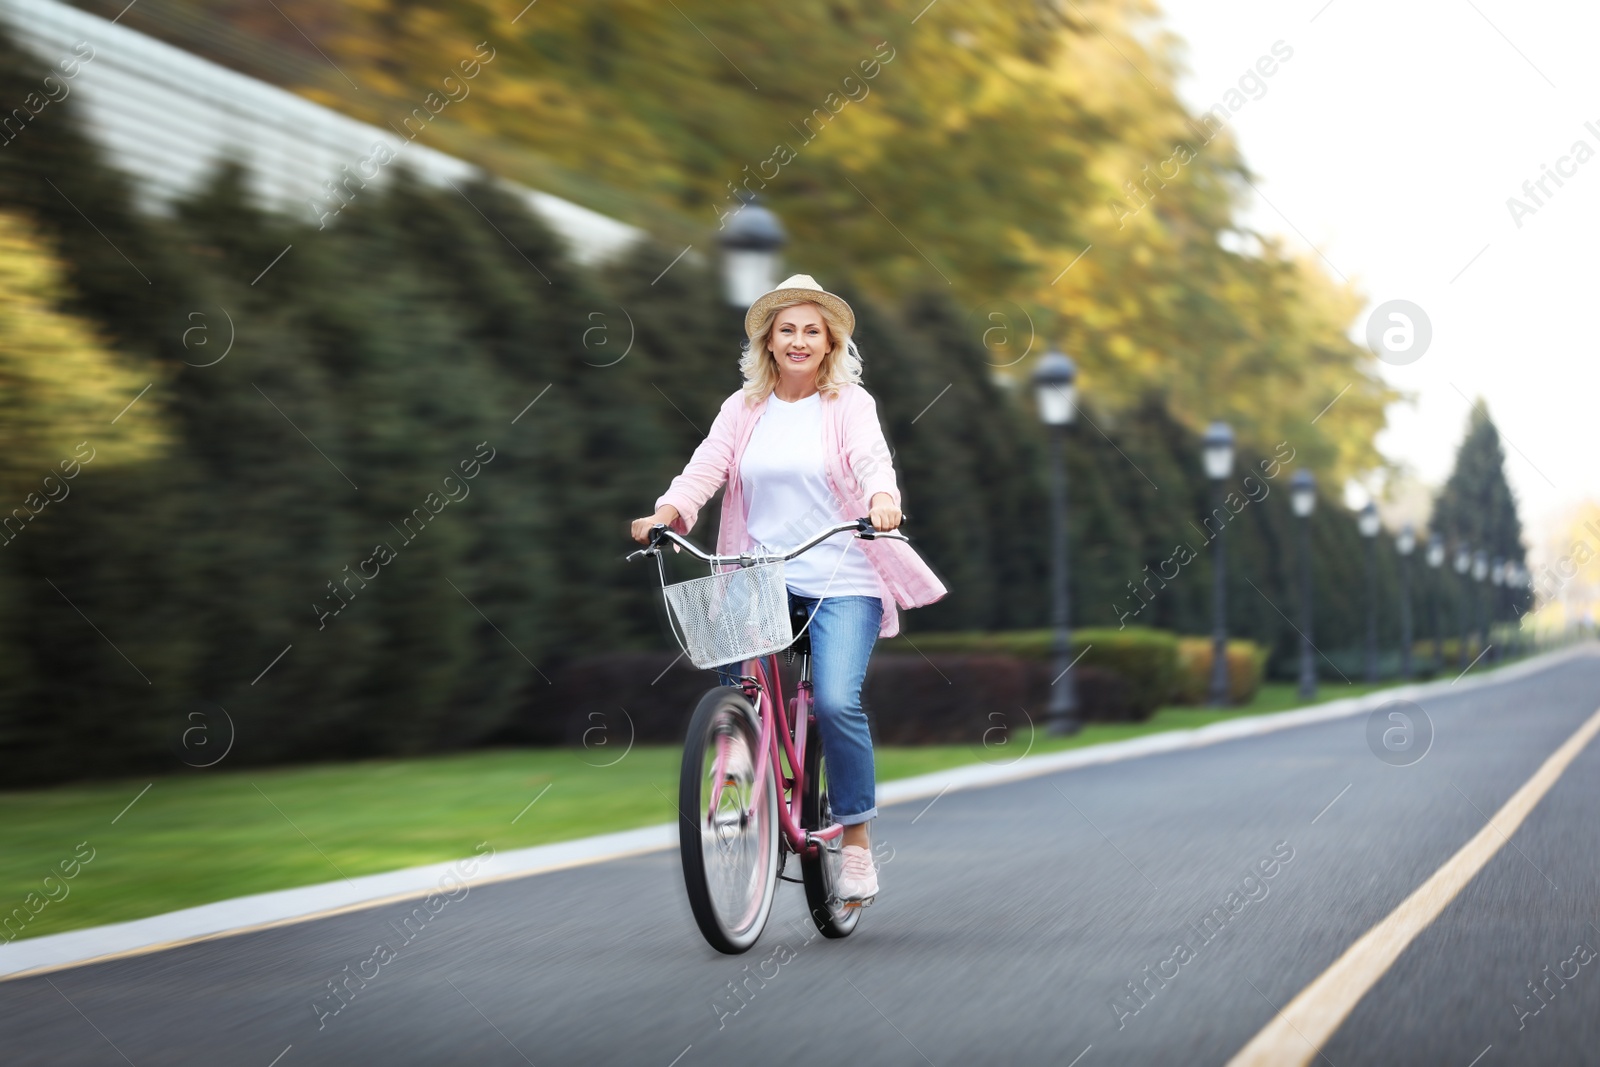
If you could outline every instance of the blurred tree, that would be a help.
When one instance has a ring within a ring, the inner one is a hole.
[[[61,268],[25,220],[12,213],[0,212],[0,332],[7,340],[0,352],[0,489],[9,504],[24,506],[24,492],[39,498],[28,510],[41,513],[49,500],[40,478],[52,474],[59,487],[63,473],[82,466],[85,459],[104,467],[148,460],[158,454],[164,438],[153,400],[137,415],[122,420],[120,411],[151,383],[145,376],[106,349],[86,324],[59,309],[65,300]]]
[[[664,227],[697,243],[721,227],[740,187],[762,192],[792,233],[791,261],[826,281],[893,303],[935,285],[967,307],[1015,301],[1079,359],[1083,385],[1107,411],[1158,396],[1192,430],[1219,416],[1264,452],[1291,435],[1306,463],[1336,482],[1383,464],[1372,442],[1394,393],[1347,330],[1364,301],[1329,262],[1238,231],[1236,219],[1253,182],[1227,127],[1206,126],[1183,106],[1174,89],[1180,48],[1146,0],[1093,0],[1062,6],[1003,0],[981,9],[821,0],[738,6],[695,0],[669,5],[623,0],[507,11],[484,0],[441,6],[370,0],[331,7],[308,0],[282,0],[283,15],[240,0],[203,0],[204,18],[162,16],[177,0],[147,0],[128,14],[134,22],[389,129],[424,107],[423,141],[660,231]],[[364,91],[354,94],[293,27],[301,27]],[[951,325],[976,345],[988,323],[955,317]],[[1309,422],[1337,396],[1340,418]],[[1026,363],[998,373],[1025,376]]]
[[[29,127],[28,152],[0,152],[0,297],[13,347],[0,365],[35,401],[3,429],[16,457],[44,456],[87,418],[126,438],[124,464],[89,467],[43,537],[19,539],[0,555],[0,774],[7,783],[174,767],[174,746],[192,710],[226,708],[238,728],[235,764],[420,752],[528,735],[523,717],[560,663],[586,653],[664,643],[653,572],[621,566],[627,520],[647,512],[738,386],[739,321],[704,258],[648,242],[598,272],[580,268],[542,222],[488,180],[432,190],[406,177],[362,193],[325,232],[250,204],[241,172],[228,166],[171,216],[144,216],[80,130],[70,99]],[[1035,350],[1057,334],[1083,365],[1083,416],[1069,438],[1075,620],[1084,625],[1139,621],[1191,633],[1208,629],[1210,552],[1197,522],[1211,509],[1195,430],[1214,414],[1241,425],[1239,480],[1282,447],[1319,470],[1360,470],[1389,394],[1344,332],[1357,298],[1269,244],[1250,256],[1221,248],[1239,168],[1221,139],[1123,231],[1093,211],[1103,191],[1182,128],[1163,62],[1130,35],[1122,0],[1089,6],[1090,18],[1153,76],[1146,84],[1084,24],[1010,1],[958,26],[935,7],[909,32],[906,13],[807,4],[773,13],[684,5],[710,36],[752,42],[731,54],[764,88],[759,96],[680,14],[636,2],[532,10],[456,112],[511,134],[551,117],[578,165],[633,182],[713,227],[726,164],[819,108],[833,81],[824,63],[791,63],[793,40],[819,55],[868,56],[888,42],[869,96],[842,107],[770,187],[806,261],[855,303],[867,384],[877,398],[919,547],[952,588],[948,599],[905,618],[907,630],[1036,627],[1048,619],[1045,439],[1021,363],[996,357],[972,308],[1006,292],[1036,321]],[[307,21],[319,37],[348,44],[362,83],[415,93],[507,17],[474,4],[434,10],[365,0]],[[1294,661],[1292,520],[1279,474],[1229,524],[1231,628],[1273,648],[1275,669]],[[1337,661],[1362,635],[1361,546],[1351,515],[1325,501],[1313,522],[1319,646]],[[0,92],[19,99],[39,72],[0,37]],[[1182,544],[1194,554],[1168,582],[1144,584]],[[1394,603],[1393,548],[1380,545],[1380,597]],[[109,420],[144,383],[155,383],[127,418]],[[220,360],[224,315],[238,326],[234,347]],[[207,348],[192,347],[195,313],[208,324]],[[1335,418],[1309,421],[1348,385]],[[471,491],[445,505],[446,475]],[[466,484],[459,464],[493,455]],[[710,509],[695,532],[708,544],[717,515]],[[372,576],[376,545],[394,553]]]
[[[1563,618],[1580,618],[1600,600],[1600,502],[1590,498],[1571,510],[1550,532],[1540,554],[1546,561],[1533,572],[1534,590],[1542,606],[1560,604]]]
[[[1466,540],[1475,549],[1484,549],[1490,555],[1521,563],[1525,558],[1521,526],[1514,495],[1506,478],[1504,468],[1505,455],[1498,432],[1488,412],[1486,404],[1481,398],[1471,411],[1465,436],[1458,450],[1454,467],[1435,504],[1432,521],[1434,528],[1450,538]]]

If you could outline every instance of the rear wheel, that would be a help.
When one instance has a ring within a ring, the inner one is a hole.
[[[818,858],[800,860],[809,914],[824,937],[843,938],[853,932],[859,920],[861,908],[846,907],[839,901],[836,886],[842,861],[840,837],[820,844]],[[808,722],[804,768],[805,787],[802,795],[801,824],[805,830],[821,830],[833,822],[826,786],[826,762],[823,755],[820,735],[814,722]]]
[[[736,955],[749,949],[762,934],[774,899],[778,869],[778,798],[770,762],[760,801],[752,808],[760,732],[757,718],[748,700],[738,691],[721,686],[704,694],[692,717],[681,763],[679,809],[680,852],[687,893],[696,922],[707,941],[719,951]]]

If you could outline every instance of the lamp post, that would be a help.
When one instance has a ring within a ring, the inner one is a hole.
[[[1209,705],[1216,707],[1226,706],[1229,701],[1229,687],[1227,657],[1226,592],[1226,560],[1224,536],[1226,522],[1219,522],[1214,551],[1213,635],[1212,669],[1209,690]],[[1211,423],[1202,440],[1202,456],[1205,473],[1212,482],[1218,511],[1226,512],[1223,502],[1223,482],[1231,473],[1234,457],[1234,433],[1228,424],[1219,420]]]
[[[723,252],[723,276],[725,297],[729,305],[741,309],[747,308],[758,298],[776,285],[779,252],[787,241],[787,236],[777,217],[758,201],[756,194],[740,191],[742,206],[735,211],[719,239]]]
[[[1079,730],[1075,681],[1072,671],[1068,574],[1066,473],[1064,458],[1065,429],[1076,420],[1076,366],[1069,356],[1055,349],[1041,357],[1032,377],[1039,413],[1051,436],[1052,604],[1054,635],[1053,650],[1056,679],[1051,688],[1048,732],[1055,735],[1071,735]]]
[[[1314,699],[1317,683],[1317,674],[1313,658],[1312,623],[1312,573],[1311,569],[1309,523],[1316,501],[1315,479],[1310,470],[1301,467],[1290,480],[1290,496],[1293,513],[1300,521],[1300,571],[1301,589],[1300,604],[1301,638],[1298,696],[1304,700]]]
[[[1433,634],[1433,662],[1435,674],[1443,669],[1442,648],[1442,636],[1439,607],[1441,585],[1438,575],[1446,554],[1443,538],[1437,533],[1430,535],[1426,556],[1426,563],[1436,576],[1432,583],[1431,594],[1428,598]]]
[[[1497,556],[1492,560],[1490,571],[1491,588],[1488,615],[1491,627],[1501,608],[1501,589],[1505,581],[1507,566],[1503,558]],[[1497,644],[1491,661],[1497,662],[1502,661],[1505,649]]]
[[[1521,563],[1508,562],[1505,578],[1507,593],[1507,608],[1514,624],[1512,632],[1512,654],[1521,654],[1523,639],[1521,624],[1523,610],[1522,603],[1523,589],[1529,575]]]
[[[1487,603],[1485,580],[1488,575],[1489,567],[1487,551],[1479,549],[1474,552],[1471,575],[1477,586],[1474,595],[1478,609],[1479,623],[1479,656],[1485,651],[1489,643],[1488,638]]]
[[[1409,558],[1417,543],[1413,524],[1406,523],[1396,539],[1396,548],[1400,558],[1401,596],[1401,674],[1403,679],[1410,680],[1413,676],[1412,653],[1413,640]]]
[[[1468,664],[1467,650],[1469,641],[1470,623],[1470,601],[1467,575],[1471,567],[1472,557],[1469,543],[1463,542],[1457,546],[1454,562],[1454,568],[1458,576],[1460,615],[1460,643],[1458,653],[1458,666],[1464,673]]]
[[[1524,632],[1521,621],[1532,608],[1532,595],[1533,577],[1524,560],[1518,563],[1512,603],[1517,622],[1518,652],[1530,649],[1533,643],[1532,636]]]
[[[1365,677],[1367,682],[1374,683],[1378,680],[1376,622],[1376,592],[1375,543],[1381,524],[1376,505],[1370,501],[1359,513],[1358,530],[1365,541],[1366,570],[1367,618],[1365,652]]]

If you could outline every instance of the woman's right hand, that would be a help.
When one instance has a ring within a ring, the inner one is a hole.
[[[634,519],[631,525],[631,536],[637,543],[648,544],[650,529],[658,524],[669,525],[679,517],[679,513],[676,508],[669,504],[661,506],[653,515]]]

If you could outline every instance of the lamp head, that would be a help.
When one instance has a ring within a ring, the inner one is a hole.
[[[1225,422],[1218,420],[1211,423],[1202,439],[1202,452],[1204,468],[1209,479],[1220,480],[1228,477],[1233,467],[1235,438],[1231,427]]]
[[[1031,376],[1041,419],[1047,426],[1068,426],[1076,420],[1076,366],[1073,360],[1060,350],[1052,349],[1040,358]]]
[[[776,287],[778,252],[787,243],[787,236],[776,216],[762,204],[754,194],[742,191],[739,198],[744,203],[735,212],[718,240],[724,252],[723,261],[725,298],[732,307],[748,308],[756,299]]]
[[[1316,501],[1315,477],[1308,468],[1299,468],[1290,480],[1290,493],[1292,509],[1297,517],[1306,518],[1312,514]]]

